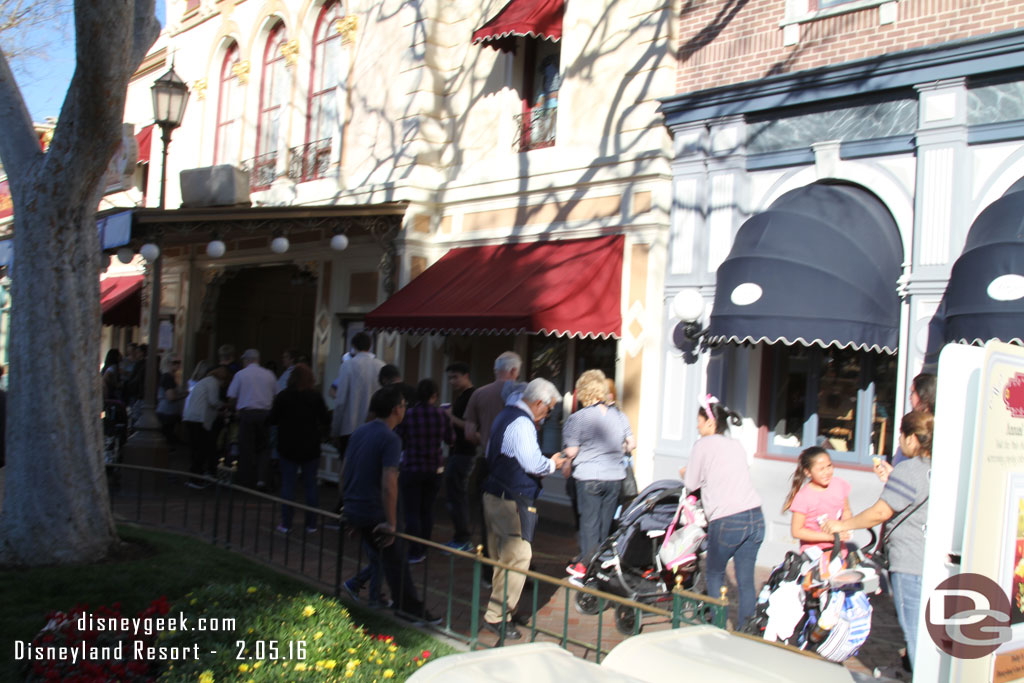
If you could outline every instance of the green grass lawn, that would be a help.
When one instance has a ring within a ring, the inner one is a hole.
[[[452,648],[416,629],[406,628],[372,611],[349,609],[313,590],[306,584],[237,555],[192,538],[121,525],[122,549],[105,562],[86,565],[0,571],[0,638],[10,655],[15,641],[30,641],[47,622],[47,614],[58,609],[66,612],[83,603],[91,614],[98,606],[120,603],[121,615],[133,618],[159,597],[166,596],[173,616],[180,611],[194,621],[204,614],[236,618],[237,632],[209,633],[199,637],[202,654],[198,663],[182,664],[163,674],[167,680],[199,680],[200,673],[208,673],[204,681],[257,680],[269,678],[272,667],[278,679],[286,668],[289,680],[348,680],[403,679],[414,670],[425,649],[434,657],[453,652]],[[21,665],[8,656],[0,658],[0,681],[23,680]],[[164,634],[153,644],[166,647],[190,644],[199,638],[193,634]],[[237,640],[246,639],[248,652],[238,658]],[[393,642],[371,638],[378,633],[395,637]],[[304,660],[296,657],[299,640],[306,651]],[[272,641],[277,652],[276,659],[268,650]],[[210,648],[219,650],[217,656],[209,655]],[[345,677],[350,669],[358,675]]]

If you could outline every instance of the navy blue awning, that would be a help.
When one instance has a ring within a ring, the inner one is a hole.
[[[709,342],[760,342],[828,346],[892,352],[897,350],[900,306],[896,283],[902,272],[903,251],[897,227],[886,207],[871,193],[852,186],[817,183],[787,192],[763,212],[748,219],[738,231],[731,252],[718,269],[716,292],[709,332]]]
[[[944,341],[981,344],[991,339],[1020,344],[1024,338],[1024,191],[1018,184],[984,210],[973,223],[960,256],[954,264],[944,299]]]

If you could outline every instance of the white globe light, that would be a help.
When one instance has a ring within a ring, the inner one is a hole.
[[[206,251],[207,255],[211,258],[220,258],[226,253],[226,246],[224,242],[218,239],[214,239],[207,244]]]
[[[282,254],[288,251],[290,245],[288,239],[282,236],[277,236],[271,242],[270,247],[273,252],[277,254]]]
[[[671,307],[673,315],[682,321],[687,322],[695,322],[700,320],[704,313],[706,306],[705,300],[698,290],[694,288],[685,288],[674,296]]]
[[[128,247],[122,247],[117,250],[117,257],[119,261],[123,264],[130,264],[134,257],[134,253],[132,249]]]
[[[140,249],[140,253],[147,261],[152,262],[156,260],[161,254],[159,246],[153,243],[145,243]]]
[[[346,249],[349,243],[349,240],[345,234],[338,233],[332,237],[330,243],[331,248],[337,251],[341,251]]]

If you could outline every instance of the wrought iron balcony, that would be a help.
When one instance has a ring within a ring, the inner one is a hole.
[[[325,177],[329,170],[332,150],[330,137],[298,146],[290,149],[288,176],[299,183]]]
[[[242,161],[240,165],[242,169],[250,172],[250,191],[258,191],[268,189],[277,176],[277,151],[270,152]]]
[[[555,137],[557,114],[557,108],[536,107],[515,117],[517,132],[513,144],[513,149],[524,151],[555,145]]]

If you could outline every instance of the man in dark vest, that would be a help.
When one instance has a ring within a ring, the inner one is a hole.
[[[532,542],[537,520],[535,502],[541,488],[541,477],[558,469],[569,459],[558,452],[549,459],[543,455],[538,443],[536,425],[546,419],[561,396],[550,381],[539,378],[528,383],[520,398],[512,396],[491,427],[486,454],[490,472],[483,486],[483,504],[489,551],[492,558],[518,569],[528,570],[532,555]],[[511,615],[517,606],[525,580],[525,574],[494,568],[492,590],[483,626],[501,637],[514,640],[521,637],[520,631],[502,615]],[[502,609],[507,582],[507,609]]]

